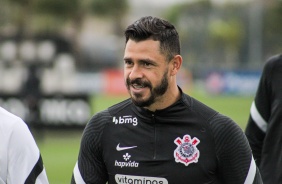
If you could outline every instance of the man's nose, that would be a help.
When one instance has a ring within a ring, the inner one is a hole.
[[[132,79],[142,78],[143,75],[142,70],[139,66],[135,65],[132,69],[130,73],[129,78]]]

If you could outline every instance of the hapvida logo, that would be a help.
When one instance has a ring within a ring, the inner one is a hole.
[[[138,125],[138,121],[136,117],[133,117],[129,115],[130,116],[124,116],[116,118],[117,117],[113,117],[113,122],[116,124],[133,124],[131,125],[136,126]]]
[[[140,164],[134,161],[124,162],[120,162],[116,160],[115,161],[115,166],[122,167],[120,168],[127,167],[138,167],[139,165]]]
[[[120,168],[125,167],[138,167],[139,165],[139,163],[134,161],[130,161],[131,155],[127,153],[124,155],[123,156],[123,160],[124,158],[125,162],[120,162],[116,160],[115,161],[115,166],[122,167]]]

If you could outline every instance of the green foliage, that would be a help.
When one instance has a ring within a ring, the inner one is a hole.
[[[79,0],[67,0],[69,1],[63,0],[37,0],[39,1],[34,1],[36,2],[35,5],[36,12],[40,14],[48,14],[50,17],[51,15],[56,17],[59,16],[70,16],[76,12],[79,8],[80,4]]]
[[[127,0],[105,0],[92,0],[92,1],[90,4],[91,10],[93,14],[103,16],[121,16],[125,14],[126,13],[129,6]]]
[[[261,61],[257,60],[259,67],[262,59],[281,52],[282,47],[281,45],[282,39],[281,35],[282,23],[282,5],[281,1],[264,1],[256,2],[252,1],[243,3],[225,1],[225,3],[218,4],[214,4],[209,0],[201,0],[199,1],[187,2],[180,5],[172,6],[166,10],[165,17],[176,25],[179,31],[183,50],[182,55],[189,58],[183,61],[188,63],[189,68],[200,73],[204,70],[209,69],[227,69],[231,68],[241,69],[247,66],[251,61],[251,50],[250,45],[253,40],[253,35],[257,35],[256,39],[261,41],[263,48],[261,52],[257,54],[262,56]],[[254,30],[259,28],[261,23],[261,30]],[[257,67],[252,65],[255,70]],[[262,20],[260,17],[262,14]]]
[[[268,10],[264,10],[264,21],[263,21],[265,25],[264,26],[264,49],[265,51],[271,53],[268,55],[278,54],[276,53],[281,53],[282,47],[281,43],[282,41],[281,33],[282,27],[282,23],[281,25],[282,19],[282,2],[280,1],[276,1],[278,2],[272,5],[273,6],[268,6]]]
[[[244,37],[244,33],[242,29],[239,28],[243,27],[242,23],[239,20],[233,19],[230,20],[218,20],[214,21],[209,24],[209,31],[211,38],[212,45],[218,47],[216,46],[222,45],[230,47],[234,49],[239,48],[240,44],[242,44],[243,39]]]
[[[189,2],[178,4],[169,8],[168,8],[166,12],[164,12],[164,16],[167,17],[165,18],[174,24],[179,24],[179,21],[183,16],[188,19],[191,19],[191,17],[196,17],[203,18],[212,10],[212,6],[211,1],[207,0],[198,0],[200,1],[196,1],[193,3]]]
[[[26,6],[32,3],[32,0],[7,0],[5,1],[10,1],[10,3],[18,4],[22,6]]]
[[[25,32],[26,30],[33,31],[60,32],[67,24],[71,25],[79,31],[82,23],[88,15],[92,13],[96,15],[107,16],[114,20],[113,23],[116,23],[115,28],[119,30],[119,26],[121,22],[129,7],[127,0],[109,0],[105,1],[97,0],[53,0],[5,0],[0,6],[4,5],[11,9],[10,13],[5,13],[6,19],[10,19],[9,24],[15,25],[20,31]],[[1,20],[2,16],[0,19],[0,24],[5,21]]]

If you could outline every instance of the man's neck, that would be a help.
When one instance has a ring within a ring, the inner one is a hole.
[[[162,96],[157,98],[155,103],[154,103],[148,107],[144,107],[147,109],[153,112],[155,112],[157,110],[165,109],[173,104],[181,98],[181,92],[178,87],[177,85],[174,89],[168,89],[168,91]]]

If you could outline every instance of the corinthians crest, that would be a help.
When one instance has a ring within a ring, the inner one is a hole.
[[[187,166],[191,163],[197,163],[200,155],[200,153],[196,146],[200,143],[200,141],[199,139],[195,137],[192,140],[189,134],[188,136],[187,134],[183,136],[183,139],[179,138],[179,137],[174,140],[174,143],[178,146],[175,150],[174,153],[175,161],[178,162],[182,163],[186,166]]]

